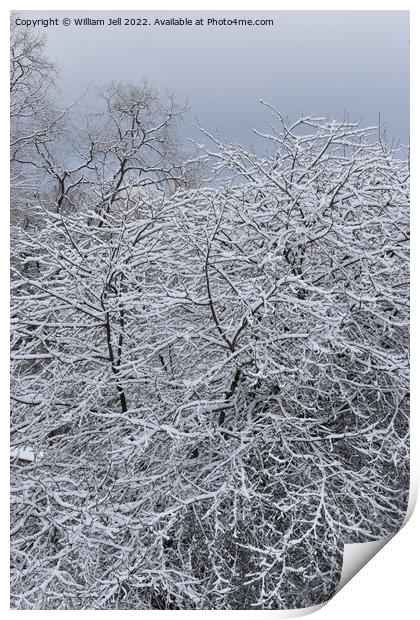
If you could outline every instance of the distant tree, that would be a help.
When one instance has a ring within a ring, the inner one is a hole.
[[[52,129],[57,121],[51,114],[52,97],[55,87],[56,70],[54,66],[47,58],[45,54],[45,37],[36,31],[17,27],[12,17],[11,24],[10,55],[10,99],[11,131],[11,161],[16,161],[27,148],[50,138]]]
[[[57,72],[54,66],[45,56],[45,37],[36,31],[17,27],[12,13],[11,22],[10,55],[10,149],[12,209],[11,218],[24,224],[30,216],[31,205],[42,190],[42,186],[45,182],[45,175],[42,174],[38,151],[41,145],[48,147],[60,131],[66,112],[58,110],[55,102],[56,90],[55,81]]]

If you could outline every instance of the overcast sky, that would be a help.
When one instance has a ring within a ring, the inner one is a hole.
[[[98,86],[110,81],[139,81],[144,77],[160,88],[167,88],[175,92],[181,101],[188,98],[191,109],[191,118],[197,117],[202,125],[213,131],[217,127],[223,137],[257,145],[258,138],[252,136],[249,126],[263,129],[271,117],[259,102],[261,98],[271,103],[292,119],[305,113],[341,118],[346,111],[353,120],[361,120],[363,124],[376,124],[379,111],[390,136],[407,143],[409,131],[409,13],[405,11],[364,11],[194,12],[181,11],[167,12],[114,12],[30,11],[20,15],[32,18],[46,17],[73,18],[146,17],[153,21],[155,17],[225,17],[274,19],[276,25],[268,27],[199,27],[97,27],[58,26],[45,29],[48,53],[61,69],[60,87],[66,101],[73,99],[91,85]]]

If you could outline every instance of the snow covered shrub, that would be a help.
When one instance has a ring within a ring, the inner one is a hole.
[[[287,125],[274,109],[280,127],[265,137],[273,147],[270,155],[257,156],[238,145],[225,145],[208,135],[202,154],[223,180],[206,187],[171,193],[141,190],[122,193],[107,212],[98,213],[88,199],[69,212],[52,213],[38,206],[40,225],[14,231],[12,322],[12,445],[33,450],[33,462],[15,462],[12,472],[12,591],[15,608],[230,609],[278,609],[313,605],[329,598],[339,583],[343,543],[373,540],[396,531],[404,518],[408,489],[408,163],[403,151],[391,148],[376,130],[309,117]]]

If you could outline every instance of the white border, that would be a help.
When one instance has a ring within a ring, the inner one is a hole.
[[[414,60],[420,54],[418,18],[419,9],[411,2],[343,2],[338,6],[333,2],[314,3],[309,1],[282,2],[268,1],[250,2],[245,0],[201,2],[181,1],[175,4],[169,1],[141,2],[122,0],[118,2],[77,0],[58,6],[55,1],[40,1],[36,3],[25,1],[0,8],[0,61],[2,90],[0,122],[2,141],[0,171],[3,191],[0,202],[0,289],[2,296],[0,307],[0,342],[2,346],[0,358],[0,371],[1,419],[4,426],[1,436],[1,493],[4,509],[0,512],[3,543],[1,550],[1,574],[0,583],[2,587],[1,607],[4,617],[16,614],[26,616],[29,612],[9,610],[9,567],[8,562],[9,550],[8,531],[9,523],[8,500],[8,390],[9,374],[7,345],[9,336],[8,293],[9,235],[8,231],[9,193],[8,163],[9,159],[8,134],[8,107],[9,10],[95,10],[99,11],[112,10],[218,10],[251,10],[255,11],[282,10],[411,10],[411,130],[413,181],[411,197],[413,226],[417,242],[419,229],[418,153],[418,124],[413,111],[420,109],[416,76],[418,69]],[[417,594],[419,569],[419,561],[415,550],[419,548],[420,515],[418,510],[407,524],[364,569],[316,615],[321,620],[354,619],[355,615],[363,619],[371,617],[387,619],[411,620],[418,616]],[[411,435],[412,447],[410,502],[409,514],[413,511],[419,478],[419,432],[416,414],[420,404],[417,376],[419,368],[418,345],[420,336],[416,318],[419,309],[419,284],[416,276],[420,272],[419,250],[413,242],[412,247],[412,402]],[[214,617],[232,618],[243,614],[255,618],[268,614],[285,617],[281,612],[267,611],[202,611],[199,616],[210,614]],[[140,612],[146,620],[153,614],[175,614],[182,617],[190,613],[186,611],[156,612]],[[81,612],[65,611],[70,614],[110,615],[115,611],[88,611]],[[30,611],[31,618],[41,618],[46,613],[55,615],[60,612]],[[133,614],[137,611],[119,612]]]

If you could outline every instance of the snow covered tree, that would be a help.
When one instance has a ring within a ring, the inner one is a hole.
[[[112,88],[107,93],[113,136],[95,145],[92,174],[83,174],[89,191],[79,193],[77,203],[54,210],[38,206],[30,230],[17,227],[13,253],[12,328],[12,445],[15,457],[12,472],[12,601],[16,608],[74,609],[275,609],[308,606],[326,600],[339,583],[343,543],[376,539],[394,532],[403,522],[408,490],[408,165],[405,151],[388,145],[378,129],[308,117],[289,124],[271,107],[278,123],[270,134],[260,134],[273,146],[266,156],[257,156],[238,145],[226,145],[204,131],[203,157],[221,179],[207,187],[174,190],[165,180],[183,173],[183,165],[174,167],[162,133],[157,161],[145,163],[140,154],[149,131],[135,121],[138,109]]]

